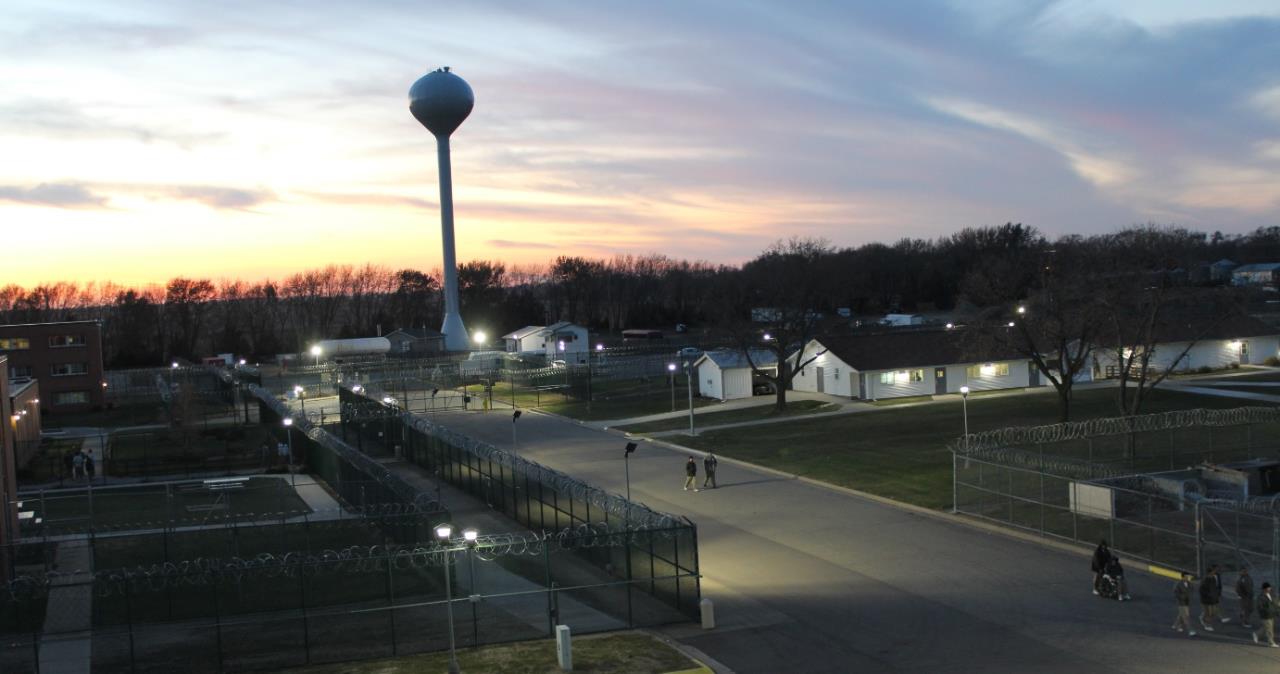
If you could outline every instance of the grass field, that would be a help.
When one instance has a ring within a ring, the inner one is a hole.
[[[536,392],[526,387],[517,385],[515,403],[522,408],[535,408],[581,420],[599,420],[618,419],[670,412],[672,405],[671,389],[666,378],[651,378],[647,382],[636,380],[594,383],[592,389],[593,399],[589,406],[585,401],[575,400],[555,391]],[[509,406],[512,399],[510,383],[497,381],[492,388],[495,405]],[[687,390],[678,379],[675,389],[675,410],[687,410],[688,404]],[[717,404],[714,399],[695,397],[693,403],[695,408]],[[472,386],[473,401],[478,394],[478,387]]]
[[[574,638],[572,646],[574,671],[593,674],[661,674],[698,668],[698,664],[662,642],[643,634],[628,633]],[[491,674],[556,674],[562,671],[557,665],[555,644],[551,639],[540,640],[459,650],[457,655],[461,671]],[[438,652],[392,659],[345,663],[279,670],[284,674],[431,674],[447,672],[448,652]]]
[[[951,504],[951,454],[946,445],[962,434],[963,420],[960,399],[938,403],[825,418],[817,422],[798,421],[708,432],[693,438],[680,437],[680,443],[788,472],[939,510]],[[1049,424],[1058,422],[1057,396],[1052,391],[968,401],[970,432],[979,432],[1002,427]],[[1158,389],[1150,394],[1144,413],[1193,408],[1224,408],[1240,406],[1242,401]],[[1117,416],[1113,389],[1096,389],[1076,392],[1072,410],[1072,420]]]
[[[721,411],[707,410],[695,413],[695,426],[704,426],[780,418],[804,414],[819,413],[836,409],[837,405],[820,401],[804,400],[788,403],[785,411],[779,413],[772,404],[762,406]],[[642,433],[688,429],[688,418],[683,416],[675,419],[669,419],[617,427],[618,429],[633,433]]]

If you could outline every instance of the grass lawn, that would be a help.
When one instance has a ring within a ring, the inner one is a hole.
[[[1229,377],[1224,377],[1217,381],[1242,381],[1265,382],[1280,382],[1280,371],[1274,370],[1269,370]],[[1195,380],[1191,380],[1186,383],[1192,384]],[[1232,370],[1229,372],[1236,372],[1239,370]]]
[[[681,437],[680,443],[796,474],[939,510],[951,504],[951,454],[946,445],[963,433],[962,401],[958,400],[826,418],[812,422],[783,423],[707,432],[694,438]],[[968,401],[970,432],[979,432],[1002,427],[1050,424],[1058,421],[1057,396],[1052,391]],[[1158,389],[1150,394],[1143,413],[1155,413],[1179,409],[1239,407],[1243,401]],[[1096,389],[1076,392],[1072,409],[1072,420],[1117,416],[1113,389]]]
[[[597,674],[657,674],[696,669],[698,664],[662,642],[643,634],[627,633],[574,638],[572,647],[574,672]],[[562,671],[557,667],[555,644],[549,639],[458,650],[458,662],[463,672],[483,672],[487,674],[554,674]],[[344,663],[279,670],[284,674],[431,674],[447,672],[448,652],[438,652],[392,659]]]
[[[516,403],[519,408],[534,408],[586,421],[617,419],[671,412],[672,396],[670,387],[665,379],[652,378],[649,384],[637,384],[638,379],[621,382],[600,382],[598,386],[593,385],[593,399],[589,407],[586,402],[570,398],[557,391],[538,392],[517,384]],[[494,382],[493,391],[494,406],[508,406],[512,400],[510,383]],[[676,411],[688,409],[687,391],[678,380],[675,390]],[[695,397],[692,402],[695,408],[717,404],[717,400]],[[478,394],[478,387],[472,386],[473,401]]]
[[[755,407],[743,408],[721,411],[707,410],[695,413],[695,423],[700,426],[723,424],[779,418],[834,410],[838,407],[832,403],[810,400],[788,402],[786,410],[779,414],[773,404]],[[617,427],[627,432],[640,433],[688,429],[688,418],[683,417]]]

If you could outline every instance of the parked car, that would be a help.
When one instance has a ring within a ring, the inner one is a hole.
[[[564,368],[568,366],[565,360],[552,360],[551,363],[551,367],[558,368]]]
[[[753,395],[768,395],[776,393],[776,389],[773,383],[766,381],[758,381],[753,383]]]
[[[695,347],[690,346],[681,348],[677,353],[678,358],[697,358],[703,353],[702,350]]]

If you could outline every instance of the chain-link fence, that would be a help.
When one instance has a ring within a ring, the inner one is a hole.
[[[1280,581],[1280,479],[1280,413],[1276,408],[1242,408],[1227,410],[1195,410],[1037,427],[1003,429],[961,438],[953,444],[954,511],[1051,536],[1092,544],[1106,538],[1113,549],[1146,562],[1199,574],[1213,563],[1231,571],[1248,567],[1256,577]],[[1224,473],[1236,488],[1226,493],[1217,482]],[[1220,471],[1222,464],[1236,465],[1236,470]]]
[[[428,417],[404,412],[383,400],[385,396],[376,387],[364,386],[359,394],[345,387],[340,390],[344,433],[361,434],[362,422],[371,419],[386,425],[383,437],[400,444],[403,458],[435,474],[437,478],[459,488],[534,531],[559,531],[581,526],[602,526],[611,531],[632,532],[651,530],[675,532],[668,546],[645,545],[642,538],[628,539],[631,545],[605,553],[590,553],[583,555],[592,565],[611,574],[619,574],[633,587],[645,588],[685,617],[695,617],[700,596],[696,528],[689,520],[660,513],[594,487],[572,477],[442,427]],[[658,577],[677,580],[657,582]]]

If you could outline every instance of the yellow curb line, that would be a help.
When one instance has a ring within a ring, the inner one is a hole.
[[[689,658],[699,665],[697,668],[664,673],[667,674],[714,674],[714,671],[700,661],[695,658]]]
[[[1181,573],[1177,571],[1154,565],[1147,565],[1147,570],[1153,574],[1177,580],[1181,580]]]

